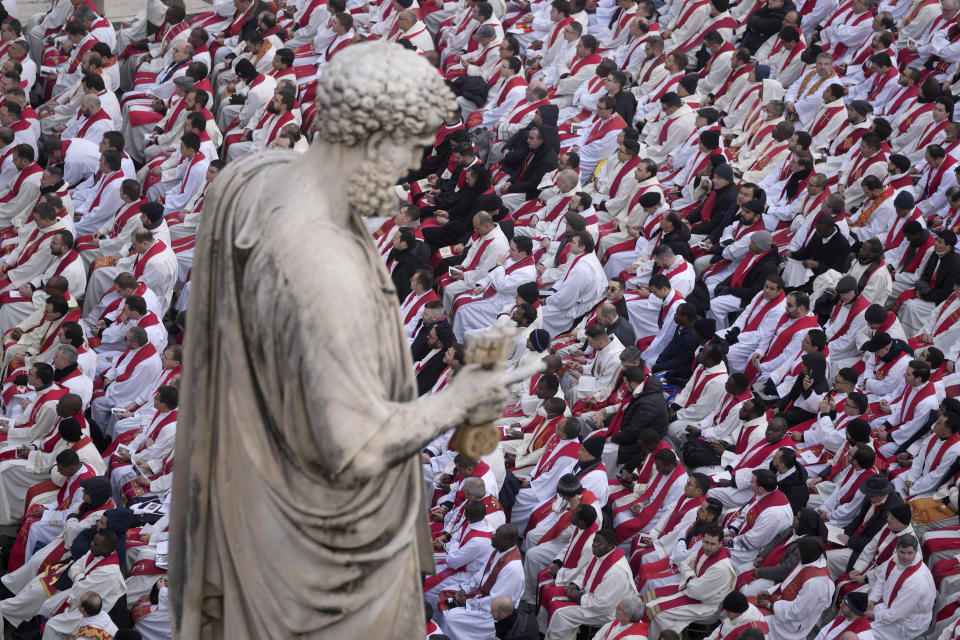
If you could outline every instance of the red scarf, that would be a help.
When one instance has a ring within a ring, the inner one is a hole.
[[[769,312],[785,299],[785,293],[782,289],[777,296],[772,300],[768,301],[764,299],[762,292],[758,294],[747,311],[746,322],[743,329],[744,334],[749,332],[756,331]]]
[[[119,372],[119,366],[131,353],[133,354],[129,361],[124,364],[124,370],[114,379],[114,384],[120,382],[124,382],[132,376],[136,368],[142,363],[151,357],[157,354],[156,349],[152,343],[149,342],[132,353],[130,349],[125,350],[117,361],[115,366]]]
[[[743,535],[753,527],[760,513],[767,508],[779,506],[789,505],[789,501],[783,493],[778,490],[766,494],[762,497],[752,502],[747,508],[745,515],[745,526],[739,531],[739,535]]]
[[[92,124],[105,120],[111,120],[110,115],[105,111],[107,110],[101,108],[95,115],[86,118],[86,120],[83,125],[79,128],[75,137],[84,138]]]
[[[859,295],[853,301],[849,310],[843,323],[832,335],[828,337],[828,343],[840,336],[846,334],[854,320],[859,316],[865,312],[870,305],[870,301],[865,296]],[[842,301],[838,300],[830,317],[828,324],[833,322],[838,316],[844,305]]]
[[[620,549],[615,549],[610,552],[598,563],[596,556],[592,558],[586,569],[583,580],[584,584],[584,591],[587,593],[595,593],[606,574],[619,560],[625,557],[624,552]]]
[[[139,254],[134,263],[133,274],[139,282],[143,274],[150,259],[160,254],[167,247],[161,240],[157,239],[150,247],[145,254],[140,255]]]
[[[35,163],[34,163],[19,172],[13,184],[8,192],[2,197],[0,197],[0,204],[8,203],[12,200],[14,196],[18,195],[23,182],[28,178],[34,175],[43,173],[43,169]]]

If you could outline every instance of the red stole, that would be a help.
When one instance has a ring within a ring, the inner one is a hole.
[[[895,584],[891,592],[889,602],[886,602],[887,607],[890,607],[897,597],[901,588],[906,580],[922,567],[922,561],[918,558],[914,564],[902,571]],[[891,558],[888,562],[885,572],[885,579],[889,580],[891,574],[896,563],[896,558]]]
[[[480,586],[479,590],[474,597],[485,597],[489,596],[492,589],[495,584],[500,571],[510,562],[515,560],[520,561],[520,553],[518,548],[514,546],[500,557],[488,574],[487,571],[496,556],[500,553],[494,549],[481,575],[487,574],[487,578]]]
[[[923,400],[931,396],[935,395],[935,385],[930,381],[918,388],[916,387],[908,387],[903,397],[901,407],[899,423],[901,425],[912,420],[917,406]],[[906,352],[902,356],[907,357]]]
[[[82,126],[77,131],[76,137],[80,138],[84,138],[90,127],[96,122],[107,120],[111,120],[110,115],[105,111],[107,110],[101,108],[95,115],[88,117]]]
[[[960,442],[960,435],[954,433],[945,440],[941,440],[939,437],[931,439],[926,448],[925,456],[925,460],[929,460],[931,452],[934,446],[939,443],[940,447],[937,452],[932,461],[927,469],[920,470],[925,473],[930,473],[939,467],[943,457],[947,451],[949,449],[958,442]]]
[[[574,76],[584,67],[590,65],[597,65],[601,60],[600,54],[594,53],[577,60],[574,63],[569,69],[569,76]]]
[[[145,254],[140,255],[139,254],[134,263],[133,274],[137,279],[139,281],[143,274],[150,259],[159,254],[167,247],[161,240],[157,239],[150,247]]]
[[[762,293],[758,294],[756,298],[747,311],[747,320],[743,329],[744,334],[749,332],[756,331],[770,310],[776,307],[779,303],[785,299],[785,292],[781,290],[779,294],[772,300],[767,301],[763,297]]]
[[[562,562],[562,568],[569,569],[573,569],[579,564],[579,560],[583,553],[586,541],[599,530],[599,526],[596,521],[586,529],[576,529],[565,551]]]
[[[785,312],[777,328],[776,336],[765,353],[762,361],[765,362],[770,360],[784,351],[794,336],[801,331],[819,328],[816,318],[810,315],[791,321]],[[789,326],[784,326],[789,322]]]
[[[542,544],[555,538],[570,526],[571,509],[567,508],[559,516],[558,520],[540,539],[538,544]],[[529,519],[525,532],[531,531],[551,513],[553,500],[548,500],[540,505],[533,513]],[[580,496],[580,505],[596,503],[596,498],[594,494],[587,489]]]
[[[10,189],[3,197],[0,197],[0,205],[11,201],[14,196],[18,195],[20,187],[26,179],[34,175],[42,173],[43,169],[35,163],[34,163],[19,172]]]
[[[598,563],[598,557],[592,558],[586,569],[584,576],[584,591],[587,593],[595,593],[597,589],[603,580],[604,576],[617,561],[625,557],[624,552],[620,549],[615,549],[610,552]]]
[[[133,356],[129,361],[125,363],[123,372],[119,373],[113,383],[124,382],[131,377],[137,367],[149,358],[157,353],[156,349],[152,343],[149,342],[133,352],[128,349],[124,351],[120,358],[116,361],[116,367],[127,358],[132,352]]]
[[[603,138],[610,133],[616,131],[622,131],[627,125],[619,114],[614,114],[613,116],[604,121],[600,121],[594,125],[582,146],[586,146],[594,142]]]
[[[548,104],[548,100],[541,100],[530,103],[520,109],[516,108],[522,103],[526,103],[525,97],[515,108],[511,116],[508,121],[509,124],[517,124],[528,114],[534,111],[544,104]]]
[[[518,74],[510,77],[502,85],[495,103],[497,107],[501,106],[511,91],[517,87],[526,86],[527,82],[523,76]]]
[[[691,510],[698,509],[700,505],[706,499],[704,495],[694,499],[689,498],[684,495],[677,504],[664,526],[663,530],[659,532],[659,537],[661,538],[670,533],[680,524],[686,514]]]
[[[91,210],[96,208],[100,203],[100,201],[108,185],[118,180],[123,180],[124,176],[121,170],[112,173],[101,178],[102,181],[95,197],[90,206]]]
[[[920,266],[924,258],[934,245],[935,240],[932,234],[928,234],[922,245],[918,249],[913,256],[909,263],[904,264],[907,254],[905,250],[899,266],[901,272],[914,273]]]
[[[80,481],[97,475],[96,471],[87,463],[81,463],[81,469],[70,478],[64,484],[59,490],[57,494],[57,508],[62,511],[70,506],[71,499],[73,495],[80,486]]]
[[[703,69],[698,74],[701,79],[706,78],[715,60],[725,53],[730,52],[735,52],[735,48],[731,43],[724,41],[717,53],[710,57]]]
[[[850,309],[847,314],[843,324],[839,328],[838,330],[828,337],[828,342],[846,333],[849,329],[854,319],[865,311],[870,305],[870,301],[860,294],[853,301]],[[843,306],[842,301],[838,300],[831,315],[830,320],[831,324],[836,319]]]
[[[408,325],[427,302],[439,300],[438,296],[432,289],[423,294],[414,302],[412,307],[407,312],[404,318],[404,325]],[[415,294],[412,291],[407,298],[411,299]],[[404,304],[406,306],[406,300]]]
[[[857,634],[867,631],[871,629],[871,623],[869,619],[865,617],[859,617],[852,621],[847,621],[842,615],[838,615],[828,629],[825,640],[836,640],[842,637],[845,633],[850,632]]]
[[[555,25],[548,38],[547,47],[548,48],[552,47],[557,38],[567,25],[574,21],[573,17],[568,16]]]
[[[609,191],[609,195],[612,199],[617,193],[622,180],[627,176],[631,174],[641,161],[641,158],[635,157],[628,161],[624,165],[617,174],[611,184]]]
[[[770,507],[789,505],[789,501],[783,493],[778,490],[766,494],[748,506],[745,516],[745,525],[738,533],[742,535],[751,529],[754,525],[760,513],[767,508]]]
[[[799,593],[804,583],[817,577],[825,577],[830,578],[829,569],[825,566],[802,566],[789,578],[789,582],[785,581],[782,583],[770,594],[771,602],[784,601],[793,601]]]
[[[754,468],[758,467],[778,449],[786,447],[789,448],[794,448],[794,442],[788,434],[782,440],[775,443],[769,443],[765,439],[755,444],[748,450],[743,455],[737,465],[733,467],[732,473],[736,473],[738,470]]]
[[[943,177],[947,169],[951,169],[956,164],[956,160],[951,156],[946,156],[928,181],[922,197],[921,199],[924,199],[938,190]]]
[[[725,374],[725,372],[719,372],[707,375],[705,373],[706,369],[701,364],[697,364],[692,380],[687,384],[692,384],[691,392],[684,407],[688,407],[696,404],[709,381],[717,377]]]
[[[935,329],[933,335],[937,336],[943,333],[954,325],[960,318],[960,305],[951,313],[946,317],[941,320],[942,315],[944,311],[957,301],[957,293],[951,293],[942,307],[935,321]]]

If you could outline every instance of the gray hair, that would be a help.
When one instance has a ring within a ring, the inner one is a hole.
[[[639,622],[643,617],[645,613],[645,604],[640,596],[631,596],[620,601],[620,604],[623,609],[625,614],[629,617],[632,622]]]
[[[631,345],[624,348],[621,352],[619,358],[621,362],[634,362],[642,360],[642,352],[635,346]]]
[[[486,496],[486,489],[482,479],[470,477],[472,478],[466,478],[463,483],[464,492],[467,497],[479,500]]]
[[[326,142],[355,146],[361,145],[375,134],[383,133],[399,141],[411,138],[432,138],[435,131],[456,106],[451,92],[438,72],[422,57],[393,43],[381,42],[365,42],[349,46],[332,59],[317,84],[317,113],[323,116],[317,119],[318,137]]]
[[[84,94],[81,101],[81,104],[93,106],[98,108],[101,106],[101,102],[99,98],[96,94]]]
[[[781,100],[771,100],[766,104],[775,111],[778,116],[783,114],[785,110],[785,103]]]
[[[483,24],[479,27],[476,32],[476,38],[479,39],[490,38],[494,38],[496,34],[495,29],[490,25]]]
[[[920,544],[918,538],[914,535],[909,533],[898,537],[897,542],[897,547],[911,547],[915,549],[919,549]]]
[[[194,83],[193,79],[188,76],[184,75],[185,76],[180,76],[173,79],[173,82],[176,87],[181,89],[185,92],[188,92],[194,88]]]
[[[75,19],[82,20],[89,20],[93,21],[96,20],[97,16],[96,12],[92,10],[89,6],[80,4],[76,9],[74,15]]]
[[[78,350],[73,346],[69,344],[62,344],[58,346],[57,351],[62,359],[69,364],[75,364],[78,360]]]
[[[565,169],[560,172],[557,178],[557,182],[570,185],[569,189],[575,188],[579,181],[579,176],[576,171],[569,169]]]

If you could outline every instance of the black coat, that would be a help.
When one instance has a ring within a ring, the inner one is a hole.
[[[429,392],[436,383],[442,373],[447,366],[443,361],[445,353],[445,349],[440,349],[434,356],[429,359],[423,368],[417,373],[416,378],[418,389],[418,396]]]
[[[412,360],[416,362],[423,358],[431,349],[427,343],[427,339],[431,329],[436,323],[429,323],[423,326],[410,346],[411,350]]]
[[[845,271],[844,266],[850,254],[850,242],[837,230],[826,242],[815,233],[808,243],[792,254],[791,258],[799,261],[806,260],[814,260],[818,262],[817,268],[812,269],[814,276],[819,275],[830,269],[841,272]]]
[[[509,193],[523,193],[528,200],[538,197],[540,190],[538,186],[545,175],[557,168],[558,156],[555,150],[542,144],[535,152],[528,162],[523,175],[515,182],[522,166],[518,166],[510,175],[511,185],[508,190]]]
[[[425,178],[431,174],[439,174],[443,172],[449,163],[452,152],[453,143],[451,138],[452,130],[437,146],[435,152],[432,147],[426,149],[419,169],[409,173],[407,177],[407,182],[413,182]]]
[[[761,45],[768,39],[781,30],[783,19],[788,12],[796,9],[793,0],[787,0],[780,8],[772,9],[765,3],[750,15],[747,21],[746,32],[739,46],[748,48],[751,54],[756,54]]]
[[[798,462],[793,473],[778,481],[778,488],[788,499],[794,514],[796,514],[807,505],[809,498],[809,490],[807,486],[808,475],[804,466]],[[770,467],[772,471],[776,472],[771,461]]]
[[[637,439],[641,429],[650,428],[662,436],[666,436],[669,419],[669,413],[661,382],[653,376],[647,376],[643,390],[630,401],[624,412],[619,432],[611,437],[611,441],[619,446],[617,464],[635,467],[634,461],[642,460],[646,455]]]
[[[960,255],[951,251],[942,258],[935,254],[931,255],[920,279],[923,284],[918,283],[918,291],[920,299],[937,304],[942,303],[952,292],[954,285],[960,276]],[[935,282],[931,288],[929,283],[938,264],[941,264]]]
[[[692,373],[694,355],[698,344],[694,337],[690,328],[677,326],[673,337],[650,370],[655,373],[662,371],[668,372],[668,378],[689,378]]]
[[[738,191],[735,185],[731,183],[717,191],[717,196],[710,210],[704,211],[703,205],[688,217],[688,221],[694,224],[691,228],[691,234],[709,235],[721,222],[730,206],[735,203]]]
[[[886,523],[889,509],[904,502],[900,495],[895,492],[889,495],[880,509],[875,512],[858,536],[852,536],[864,519],[870,506],[870,500],[864,500],[859,512],[852,522],[844,528],[844,533],[850,537],[847,546],[855,551],[850,560],[848,567],[852,566],[859,554],[867,544],[882,528]]]
[[[431,254],[430,250],[424,242],[417,240],[413,246],[401,251],[391,249],[387,260],[394,260],[396,265],[391,274],[396,291],[401,304],[410,292],[410,280],[417,269],[430,269],[430,262]]]
[[[750,268],[745,275],[742,286],[736,287],[731,287],[732,274],[718,286],[715,295],[729,294],[739,297],[742,305],[746,306],[756,294],[762,290],[766,277],[772,273],[776,273],[780,262],[779,255],[776,247],[772,247],[756,262]]]

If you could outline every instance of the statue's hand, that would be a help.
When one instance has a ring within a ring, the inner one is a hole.
[[[524,379],[542,370],[544,366],[542,362],[536,362],[529,365],[507,371],[494,371],[482,369],[479,365],[467,365],[455,376],[449,387],[449,392],[466,411],[466,422],[470,424],[483,424],[499,418],[508,395],[508,385]]]

